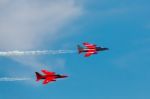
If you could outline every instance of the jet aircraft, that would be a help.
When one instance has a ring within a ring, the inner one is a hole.
[[[86,47],[85,48],[79,45],[78,46],[77,45],[79,54],[83,52],[87,53],[85,55],[85,57],[88,57],[92,55],[93,54],[97,54],[99,50],[100,51],[110,50],[107,48],[97,47],[97,45],[93,44],[91,44],[86,42],[82,44]]]
[[[51,72],[46,70],[42,70],[40,71],[44,74],[41,74],[37,72],[35,72],[36,76],[36,81],[38,81],[44,79],[43,84],[46,84],[50,82],[56,81],[56,79],[61,78],[65,78],[69,76],[57,74],[55,72]]]

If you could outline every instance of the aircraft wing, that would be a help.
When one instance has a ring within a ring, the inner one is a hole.
[[[88,57],[92,55],[93,54],[97,53],[97,51],[95,50],[88,50],[90,51],[86,52],[85,57]]]
[[[46,70],[41,70],[44,74],[49,75],[55,75],[55,72],[50,72]]]
[[[43,84],[46,84],[53,81],[56,81],[54,77],[50,77],[46,78],[43,82]]]
[[[85,55],[85,57],[88,57],[92,55],[92,53],[87,52]]]
[[[83,42],[84,47],[85,45],[86,47],[92,49],[90,48],[95,49],[96,49],[96,45],[85,42],[84,44]]]

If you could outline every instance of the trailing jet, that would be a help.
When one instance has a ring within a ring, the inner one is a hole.
[[[54,73],[56,72],[50,72],[46,70],[42,70],[40,71],[44,74],[43,75],[37,72],[35,72],[36,76],[36,81],[38,81],[44,79],[43,84],[46,84],[50,82],[56,81],[56,79],[60,78],[64,78],[69,77],[65,75],[61,75]]]
[[[83,52],[86,52],[85,57],[88,57],[92,55],[93,54],[97,54],[99,50],[100,51],[110,50],[107,48],[98,47],[94,44],[91,44],[86,42],[82,44],[87,48],[83,48],[83,47],[79,45],[78,46],[77,45],[79,54]]]

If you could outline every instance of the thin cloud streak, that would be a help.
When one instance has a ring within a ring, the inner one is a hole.
[[[68,37],[68,32],[63,32],[62,34],[61,30],[76,19],[77,19],[82,15],[83,11],[83,10],[82,6],[78,4],[75,0],[52,0],[48,1],[34,0],[13,0],[15,1],[7,0],[2,0],[0,3],[0,9],[1,13],[0,18],[0,50],[4,52],[1,53],[2,56],[15,54],[16,55],[28,54],[37,55],[37,52],[29,52],[22,53],[24,52],[19,53],[13,52],[5,53],[5,51],[18,50],[34,50],[39,49],[42,47],[46,48],[48,47],[44,44],[48,44],[49,47],[56,42],[57,42],[64,37]],[[25,65],[29,65],[31,66],[37,64],[44,64],[39,62],[38,61],[38,57],[31,56],[32,61],[26,61],[24,60],[28,60],[29,57],[21,59],[17,57],[11,57],[13,60]],[[43,53],[48,53],[46,52],[40,52],[40,54]],[[49,52],[55,54],[56,52]]]

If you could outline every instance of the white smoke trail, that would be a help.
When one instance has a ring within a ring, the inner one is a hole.
[[[30,55],[39,55],[52,54],[68,54],[66,53],[70,54],[68,53],[74,53],[77,51],[71,50],[50,50],[36,51],[21,51],[15,50],[17,51],[10,51],[4,52],[0,52],[0,56],[17,56]]]
[[[4,78],[0,78],[0,81],[21,81],[30,80],[32,78],[15,78],[3,77]]]

